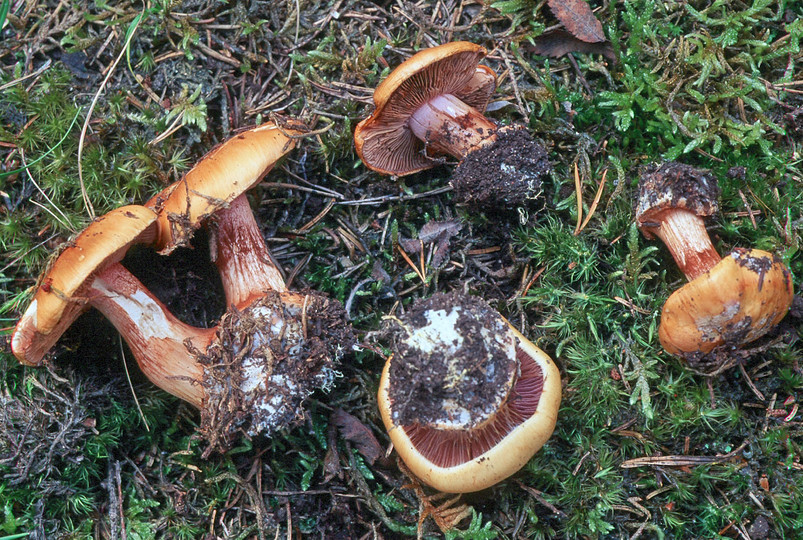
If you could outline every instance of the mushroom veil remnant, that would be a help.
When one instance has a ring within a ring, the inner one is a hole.
[[[440,294],[416,303],[402,317],[390,320],[389,333],[393,354],[384,366],[378,397],[381,416],[396,450],[409,469],[423,481],[441,491],[456,493],[478,491],[493,485],[517,471],[541,448],[554,429],[561,397],[560,373],[549,357],[525,338],[483,300],[458,293]]]
[[[693,365],[702,363],[702,357],[722,345],[739,346],[757,339],[767,333],[784,317],[793,301],[792,274],[777,256],[762,250],[737,248],[723,258],[716,251],[705,228],[704,218],[717,212],[719,191],[716,179],[709,171],[674,162],[648,168],[640,179],[636,215],[637,224],[646,238],[659,237],[665,244],[689,282],[670,296],[663,308],[658,337],[667,352],[686,358]]]
[[[439,155],[449,155],[461,161],[450,180],[458,201],[474,206],[496,209],[521,205],[524,201],[540,194],[541,178],[549,172],[550,166],[545,150],[521,127],[500,127],[482,114],[496,89],[496,75],[490,68],[478,64],[487,51],[481,46],[466,42],[454,42],[420,51],[397,67],[376,89],[374,95],[375,111],[357,126],[354,136],[357,153],[367,167],[384,174],[402,176],[428,169],[440,163]]]
[[[144,374],[161,388],[201,409],[201,431],[211,444],[206,452],[225,449],[235,433],[269,434],[303,417],[302,401],[317,388],[327,388],[334,382],[336,361],[353,343],[353,336],[340,303],[314,291],[289,292],[267,248],[244,193],[270,170],[276,161],[294,146],[293,133],[268,123],[233,137],[208,154],[183,178],[150,200],[146,205],[120,208],[91,224],[58,258],[43,278],[30,306],[18,323],[12,341],[14,353],[23,363],[36,364],[82,311],[93,306],[109,318],[127,342]],[[150,244],[165,253],[188,242],[194,230],[205,223],[210,230],[211,250],[221,277],[229,308],[215,328],[198,328],[182,323],[119,262],[131,243]]]

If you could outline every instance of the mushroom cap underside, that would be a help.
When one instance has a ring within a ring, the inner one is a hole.
[[[398,66],[377,88],[374,94],[375,110],[370,116],[358,124],[354,135],[356,151],[365,165],[383,174],[406,175],[430,168],[438,163],[426,155],[424,143],[417,138],[407,125],[411,115],[433,97],[444,94],[451,94],[478,111],[483,112],[496,88],[496,75],[490,68],[478,64],[487,53],[485,48],[469,42],[454,42],[421,51]]]
[[[663,307],[659,332],[659,339],[666,351],[674,355],[706,354],[722,344],[740,345],[757,339],[769,331],[784,317],[792,303],[793,287],[791,274],[785,265],[773,254],[757,249],[751,250],[736,248],[712,269],[673,293]]]
[[[543,445],[553,432],[561,399],[561,386],[559,370],[548,356],[513,328],[520,350],[531,358],[539,369],[542,380],[541,393],[536,410],[530,417],[510,431],[491,449],[461,464],[445,467],[435,464],[418,450],[403,426],[393,425],[390,412],[389,385],[390,361],[386,362],[380,383],[378,397],[381,416],[395,448],[406,465],[425,483],[443,492],[459,493],[479,491],[495,484],[519,470]]]
[[[180,180],[166,188],[148,201],[145,205],[158,213],[159,236],[156,247],[164,254],[168,254],[180,245],[186,245],[196,229],[200,227],[203,221],[259,182],[270,171],[277,161],[295,146],[294,136],[299,135],[301,131],[281,128],[270,122],[240,133],[227,140],[209,152]]]
[[[391,363],[389,397],[392,404],[392,421],[399,425],[423,425],[438,429],[466,432],[480,427],[492,419],[507,400],[517,376],[520,361],[517,357],[517,340],[511,328],[496,310],[479,297],[453,292],[435,294],[429,298],[418,300],[400,317],[386,319],[386,333],[397,361]]]
[[[717,180],[710,171],[675,162],[667,162],[657,167],[651,165],[639,179],[639,192],[635,210],[637,225],[647,238],[652,238],[649,227],[656,221],[660,221],[662,212],[680,209],[690,212],[699,217],[711,216],[718,211],[718,200],[720,193]]]
[[[61,335],[87,307],[85,298],[80,298],[81,288],[97,271],[122,259],[132,244],[153,244],[157,234],[156,215],[151,209],[142,206],[130,205],[118,208],[95,220],[65,248],[40,278],[38,287],[32,301],[18,322],[11,340],[13,353],[22,363],[33,365],[40,363],[45,353],[54,345]]]

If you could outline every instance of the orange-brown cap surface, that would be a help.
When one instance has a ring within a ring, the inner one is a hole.
[[[156,215],[151,209],[141,206],[131,205],[116,209],[92,222],[60,255],[40,279],[40,283],[31,303],[19,321],[12,337],[12,349],[16,357],[23,363],[33,365],[40,363],[44,354],[53,346],[64,331],[86,308],[85,299],[81,298],[81,287],[99,270],[122,259],[132,244],[139,243],[151,244],[156,238]]]
[[[393,357],[386,364],[381,378],[378,399],[381,416],[396,450],[410,470],[425,483],[443,492],[461,493],[478,491],[494,485],[519,470],[543,445],[553,432],[561,399],[561,386],[560,375],[557,368],[548,355],[534,345],[510,325],[517,341],[517,355],[521,361],[521,379],[527,379],[525,386],[540,390],[537,405],[529,416],[523,419],[488,450],[451,466],[444,466],[434,462],[429,452],[415,442],[409,426],[395,425],[391,417],[390,386],[389,378]],[[528,397],[521,395],[509,399],[526,401]]]
[[[259,182],[271,169],[279,159],[294,147],[295,141],[292,136],[299,135],[300,131],[280,128],[273,123],[266,123],[255,128],[239,133],[211,151],[179,181],[173,184],[149,200],[145,205],[157,211],[159,226],[157,248],[164,254],[168,254],[177,247],[186,244],[205,219]]]
[[[420,51],[398,66],[374,91],[375,110],[370,117],[360,122],[355,131],[355,147],[360,158],[366,166],[383,174],[402,175],[411,174],[434,166],[436,162],[424,155],[424,145],[407,126],[408,119],[416,110],[432,98],[442,94],[452,94],[480,112],[484,111],[496,87],[495,74],[489,67],[477,65],[487,53],[485,48],[469,42],[453,42]]]
[[[761,337],[781,320],[787,312],[793,299],[793,288],[791,274],[784,264],[770,253],[759,250],[736,249],[712,269],[673,293],[664,305],[659,331],[660,342],[669,353],[681,356],[710,352],[718,346],[725,344],[741,345]]]

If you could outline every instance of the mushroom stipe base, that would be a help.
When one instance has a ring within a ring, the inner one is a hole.
[[[385,364],[378,394],[378,404],[383,421],[396,450],[409,469],[425,483],[443,492],[460,493],[478,491],[489,487],[516,472],[540,449],[555,427],[561,394],[560,374],[550,358],[531,343],[495,310],[481,299],[455,292],[447,294],[437,293],[428,299],[415,302],[406,314],[389,320],[393,354]]]
[[[550,437],[556,424],[561,395],[560,373],[550,358],[515,329],[511,327],[517,342],[516,347],[533,360],[541,374],[541,394],[535,411],[531,416],[508,432],[503,440],[485,452],[463,463],[449,467],[438,466],[417,450],[404,427],[393,424],[391,420],[388,393],[390,367],[391,361],[386,363],[380,383],[379,396],[380,412],[396,451],[412,472],[423,482],[443,492],[450,493],[468,493],[483,490],[505,479],[523,467]]]
[[[276,430],[303,419],[302,403],[316,388],[327,389],[331,387],[337,374],[335,366],[341,356],[353,343],[353,338],[344,326],[345,312],[340,303],[314,291],[280,293],[271,291],[243,311],[231,310],[221,319],[218,331],[212,343],[202,352],[187,345],[191,353],[204,368],[203,386],[206,395],[201,412],[201,432],[210,444],[205,454],[227,448],[233,437],[240,433],[269,436]]]
[[[400,320],[392,320],[390,332],[396,361],[392,362],[389,395],[394,423],[405,425],[415,423],[434,425],[448,425],[453,428],[471,429],[488,420],[504,402],[516,375],[516,360],[513,352],[514,344],[509,328],[491,307],[478,298],[453,294],[437,294],[427,299],[416,302]],[[459,418],[471,410],[470,421]]]
[[[445,468],[454,467],[471,460],[479,458],[494,447],[498,440],[506,436],[536,412],[543,388],[544,378],[543,370],[528,353],[518,345],[516,353],[519,364],[519,374],[505,403],[494,419],[488,422],[479,429],[468,432],[460,430],[442,430],[420,425],[403,426],[411,442],[420,453],[437,466]],[[457,453],[453,449],[461,449]]]

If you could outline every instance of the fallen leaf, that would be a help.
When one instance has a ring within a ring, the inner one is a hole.
[[[436,243],[436,248],[432,257],[431,263],[434,268],[440,268],[444,262],[448,260],[450,249],[450,239],[459,233],[463,226],[459,221],[453,220],[448,220],[444,221],[430,221],[423,225],[418,234],[419,238],[413,239],[399,238],[398,243],[408,255],[412,255],[421,253],[423,244]]]
[[[327,431],[327,444],[328,448],[324,458],[323,469],[324,471],[323,484],[327,484],[335,477],[343,480],[343,471],[340,465],[340,460],[337,448],[336,439],[337,427],[331,422]]]
[[[372,278],[382,283],[389,282],[391,281],[391,278],[387,271],[384,269],[380,261],[378,259],[374,264],[372,271]]]
[[[557,58],[572,52],[577,52],[585,54],[600,54],[612,61],[616,61],[612,46],[609,42],[597,43],[591,43],[580,40],[564,30],[556,30],[541,35],[534,39],[532,44],[521,45],[524,49],[535,54],[541,55],[553,58]]]
[[[400,246],[402,247],[407,254],[417,254],[421,252],[422,246],[420,239],[409,239],[400,237],[398,241]]]
[[[450,220],[446,221],[429,221],[419,230],[419,238],[426,243],[436,240],[443,235],[450,237],[456,235],[462,228],[462,224],[454,220]]]
[[[341,436],[345,439],[353,443],[358,451],[365,457],[369,464],[373,465],[379,457],[383,456],[383,450],[378,441],[369,428],[362,423],[354,416],[337,407],[333,412],[329,420],[338,427]]]
[[[494,112],[510,105],[512,105],[512,102],[505,100],[497,100],[489,103],[485,110],[486,113]]]
[[[463,226],[459,221],[452,220],[446,221],[431,221],[425,224],[419,232],[419,238],[426,243],[432,242],[436,242],[436,249],[432,257],[431,263],[433,267],[439,268],[449,259],[450,247],[450,239],[459,233]]]
[[[606,40],[601,23],[597,20],[588,4],[583,0],[548,0],[548,4],[556,18],[561,22],[572,35],[582,41],[590,43],[595,43],[602,42]]]

